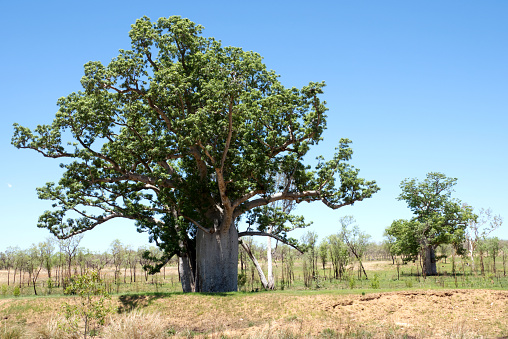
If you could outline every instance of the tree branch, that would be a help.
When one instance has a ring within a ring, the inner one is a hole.
[[[244,231],[246,232],[242,232],[238,233],[238,238],[240,238],[244,236],[266,236],[271,237],[287,245],[292,247],[301,253],[303,253],[303,252],[300,248],[295,245],[290,243],[285,239],[275,234],[268,233],[259,231]]]
[[[256,199],[252,201],[244,203],[240,205],[236,209],[234,217],[236,217],[247,211],[257,207],[263,206],[276,201],[281,200],[301,200],[308,197],[320,197],[320,192],[316,190],[310,191],[305,191],[298,193],[276,193],[267,198],[262,198]]]
[[[229,104],[228,121],[229,126],[228,127],[228,134],[225,147],[222,158],[221,163],[221,172],[223,171],[225,162],[227,155],[228,149],[229,149],[232,136],[233,128],[232,120],[233,104],[233,99],[232,96]]]

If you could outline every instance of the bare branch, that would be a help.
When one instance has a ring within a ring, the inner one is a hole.
[[[297,193],[276,193],[266,198],[261,198],[242,204],[236,209],[234,217],[236,217],[240,215],[244,212],[252,209],[258,207],[263,206],[276,201],[281,200],[295,200],[299,201],[310,197],[312,198],[320,196],[320,192],[316,190],[310,191],[305,191]]]
[[[91,183],[110,183],[124,181],[129,180],[144,183],[151,186],[146,188],[151,188],[155,187],[160,186],[168,188],[175,188],[176,186],[172,181],[168,179],[164,179],[156,178],[140,174],[130,172],[126,172],[121,176],[114,178],[92,178]]]
[[[261,194],[265,191],[261,190],[255,190],[250,192],[249,192],[233,202],[232,207],[235,208],[239,206],[251,198],[259,194]]]
[[[112,219],[116,218],[125,217],[123,218],[127,217],[119,213],[115,213],[105,217],[97,218],[93,218],[97,220],[96,222],[92,224],[88,227],[81,229],[78,230],[74,232],[71,232],[63,236],[56,236],[60,239],[67,239],[78,234],[80,234],[92,229],[101,224]],[[132,219],[134,218],[129,218]]]
[[[213,229],[211,230],[204,227],[198,222],[189,217],[185,216],[183,216],[183,218],[189,221],[195,225],[204,232],[210,234],[214,233],[214,231]]]
[[[36,151],[40,153],[45,157],[49,158],[53,158],[70,157],[70,158],[74,157],[74,154],[67,153],[63,152],[59,152],[58,154],[51,155],[48,153],[44,152],[37,148],[28,146],[18,146],[19,149],[31,149]]]
[[[205,162],[201,159],[201,155],[197,147],[195,146],[190,148],[190,152],[194,158],[196,162],[200,175],[201,179],[203,179],[205,178],[207,174],[207,170]]]
[[[198,144],[201,149],[205,152],[205,154],[210,160],[212,164],[215,164],[215,160],[210,154],[206,148],[202,145],[201,141],[198,141]]]
[[[325,198],[322,198],[321,201],[328,207],[332,209],[337,209],[345,206],[352,205],[354,202],[363,200],[364,199],[360,199],[353,201],[349,202],[340,204],[334,204],[330,202]]]
[[[266,236],[271,237],[298,250],[301,254],[303,251],[295,245],[290,243],[285,239],[275,234],[268,233],[259,231],[244,231],[246,232],[242,232],[238,233],[238,237],[240,238],[244,236]]]

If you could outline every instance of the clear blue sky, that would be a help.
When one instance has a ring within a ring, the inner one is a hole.
[[[84,63],[90,60],[99,60],[106,64],[121,49],[129,49],[128,31],[136,19],[145,15],[154,20],[163,16],[180,15],[206,27],[203,35],[221,39],[223,44],[238,46],[261,53],[268,67],[277,71],[286,86],[300,87],[311,81],[327,81],[324,98],[328,103],[328,129],[324,135],[324,140],[312,154],[330,157],[341,136],[353,139],[353,162],[364,178],[376,180],[382,189],[373,198],[334,212],[317,203],[302,206],[296,211],[314,222],[311,229],[323,237],[338,231],[340,217],[353,214],[361,228],[377,241],[382,240],[384,229],[395,219],[411,217],[403,202],[396,201],[400,181],[409,177],[423,178],[427,172],[438,171],[459,179],[454,196],[478,208],[491,208],[508,223],[508,19],[508,1],[251,1],[116,1],[20,1],[1,2],[0,97],[1,101],[0,146],[2,164],[0,171],[0,251],[10,246],[26,247],[49,236],[49,231],[36,228],[37,218],[51,203],[37,200],[35,188],[49,181],[57,181],[61,173],[58,160],[45,159],[34,151],[15,149],[10,143],[14,122],[32,128],[39,124],[51,122],[56,111],[56,99],[79,89]],[[93,250],[105,250],[114,239],[136,246],[147,244],[147,235],[137,233],[131,221],[102,225],[86,234],[82,245]],[[508,240],[508,228],[505,224],[495,235]]]

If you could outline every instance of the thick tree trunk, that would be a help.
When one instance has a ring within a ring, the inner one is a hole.
[[[188,292],[196,292],[196,276],[194,270],[192,269],[193,265],[189,256],[181,256],[177,259],[179,259],[179,263],[178,268],[180,280],[182,287],[183,292],[187,293]]]
[[[435,254],[435,248],[430,245],[426,247],[425,252],[425,268],[426,276],[432,276],[437,275],[436,259]]]
[[[222,292],[237,291],[238,273],[238,233],[233,224],[227,231],[218,232],[211,234],[204,232],[199,228],[197,232],[196,255],[196,291],[201,292]]]

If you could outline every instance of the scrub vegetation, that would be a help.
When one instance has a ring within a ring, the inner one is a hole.
[[[239,255],[239,292],[212,294],[183,294],[178,280],[177,261],[170,261],[157,273],[152,275],[142,269],[143,251],[136,251],[137,263],[131,271],[128,266],[129,248],[115,240],[108,252],[97,254],[79,248],[69,267],[65,261],[59,264],[60,254],[57,250],[52,255],[51,281],[46,270],[41,268],[35,295],[29,272],[21,268],[21,281],[19,275],[20,267],[0,270],[2,327],[0,338],[83,338],[84,321],[77,319],[70,327],[66,314],[66,305],[80,305],[79,292],[71,290],[79,281],[75,278],[95,268],[90,264],[102,256],[106,263],[100,268],[101,286],[97,291],[109,291],[112,312],[105,314],[104,322],[86,334],[103,338],[226,337],[266,338],[309,337],[353,338],[454,337],[499,337],[508,335],[508,300],[505,253],[507,241],[500,241],[495,264],[490,250],[483,251],[483,259],[476,255],[474,269],[469,255],[455,256],[449,247],[438,247],[437,276],[423,276],[421,262],[404,262],[400,256],[391,256],[388,245],[366,241],[361,255],[362,265],[350,250],[345,249],[343,259],[346,263],[341,273],[332,260],[334,240],[341,239],[340,234],[314,242],[314,252],[309,247],[303,254],[289,246],[279,244],[272,252],[275,291],[264,290],[256,269],[242,249]],[[266,247],[252,242],[250,247],[263,270],[267,269]],[[493,239],[486,239],[484,246],[487,250]],[[19,297],[14,295],[15,288],[20,291]],[[72,275],[66,277],[68,266]],[[67,294],[63,290],[62,284],[66,284]]]

